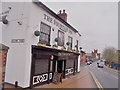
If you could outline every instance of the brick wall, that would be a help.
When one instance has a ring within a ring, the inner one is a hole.
[[[0,83],[4,82],[5,77],[5,73],[6,63],[7,53],[9,48],[6,46],[2,44],[0,44]]]

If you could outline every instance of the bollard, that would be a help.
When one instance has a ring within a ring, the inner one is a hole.
[[[18,85],[18,81],[15,81],[15,86],[17,89]]]

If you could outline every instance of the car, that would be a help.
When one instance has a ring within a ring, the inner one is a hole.
[[[90,65],[90,62],[88,60],[87,65]]]
[[[97,62],[97,66],[100,62],[100,61],[99,59]]]
[[[97,63],[97,66],[101,68],[102,68],[104,67],[104,63],[101,59],[101,61]]]
[[[92,64],[92,61],[90,61],[90,64]]]

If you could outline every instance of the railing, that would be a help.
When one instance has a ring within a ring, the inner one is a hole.
[[[4,82],[3,82],[1,83],[0,84],[0,90],[4,90]]]

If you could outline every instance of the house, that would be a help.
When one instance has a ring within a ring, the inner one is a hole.
[[[41,2],[37,1],[34,1],[29,3],[27,2],[4,2],[2,3],[3,9],[2,14],[1,12],[0,17],[1,19],[0,24],[2,24],[2,41],[1,43],[8,46],[9,47],[9,51],[7,56],[6,73],[5,78],[5,82],[15,85],[15,82],[18,82],[18,86],[23,87],[21,88],[33,87],[37,85],[40,85],[52,82],[52,80],[54,72],[62,73],[63,78],[65,78],[70,75],[74,75],[78,72],[80,71],[80,54],[78,53],[70,51],[73,49],[77,51],[81,44],[80,43],[81,34],[73,27],[67,22],[67,15],[65,11],[65,10],[59,12],[59,14],[56,14]],[[44,44],[48,46],[40,46],[39,47],[38,42]],[[57,45],[59,49],[52,48],[52,46],[54,46]],[[71,50],[69,51],[63,50],[60,49],[65,48]]]
[[[94,49],[94,51],[92,51],[91,55],[92,53],[92,59],[99,60],[100,60],[100,52],[99,54],[97,49]]]
[[[81,51],[80,55],[81,57],[80,64],[85,64],[87,59],[86,60],[86,55],[85,51]]]
[[[92,54],[90,53],[86,53],[86,58],[89,58],[87,59],[92,60]]]

